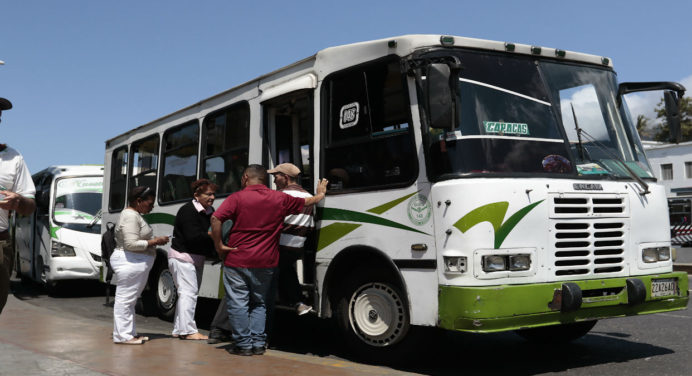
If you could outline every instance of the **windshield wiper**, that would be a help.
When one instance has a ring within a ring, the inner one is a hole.
[[[90,229],[102,218],[102,209],[99,209],[97,213],[94,216],[94,218],[86,227]]]
[[[578,123],[575,111],[572,103],[570,102],[571,109],[575,125],[575,129],[577,133],[578,149],[581,160],[586,161],[584,154],[584,150],[582,141],[581,136],[581,130],[579,126],[578,127]]]
[[[618,161],[624,168],[633,179],[641,186],[642,190],[639,194],[643,196],[651,192],[649,190],[648,184],[635,173],[619,156],[611,152],[606,146],[602,144],[587,132],[582,129],[577,128],[578,132],[578,139],[580,132],[584,134],[585,138],[607,154],[614,160]]]

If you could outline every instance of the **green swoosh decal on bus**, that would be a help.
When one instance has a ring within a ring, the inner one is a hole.
[[[381,214],[392,208],[402,202],[409,198],[418,193],[419,192],[415,192],[384,204],[368,210],[366,211],[369,212],[377,214]]]
[[[542,200],[529,205],[521,209],[515,213],[503,223],[502,222],[506,214],[509,203],[505,201],[488,204],[477,208],[469,212],[456,222],[453,226],[464,233],[476,225],[483,222],[489,222],[493,227],[495,236],[494,247],[496,249],[500,248],[505,239],[518,223],[536,206],[545,200]]]
[[[326,247],[361,226],[361,224],[347,223],[343,223],[337,222],[321,228],[319,231],[319,237],[317,247],[317,251],[318,251]]]
[[[333,208],[323,208],[317,207],[317,218],[324,220],[332,220],[369,223],[411,231],[430,236],[428,234],[399,223],[373,215],[349,210]],[[353,231],[363,224],[336,222],[319,229],[317,251],[319,251]],[[417,191],[373,208],[367,210],[368,213],[381,214],[405,201],[419,192]]]
[[[167,224],[173,226],[175,221],[175,216],[170,214],[164,213],[149,213],[142,216],[149,225],[156,224]]]
[[[343,209],[329,208],[323,208],[321,212],[321,220],[333,220],[357,222],[376,224],[415,232],[426,235],[430,235],[423,232],[399,223],[386,219],[372,215]]]

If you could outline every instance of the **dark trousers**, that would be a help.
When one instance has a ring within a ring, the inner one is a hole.
[[[229,319],[227,305],[227,296],[225,293],[223,297],[219,304],[216,313],[211,324],[211,329],[221,329],[231,333],[231,329],[232,330]]]
[[[282,248],[280,251],[278,284],[279,296],[281,303],[284,305],[292,306],[302,301],[301,287],[299,283],[296,267],[296,261],[301,259],[301,252]]]

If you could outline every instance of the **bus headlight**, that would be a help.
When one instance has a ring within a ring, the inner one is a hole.
[[[659,247],[657,251],[657,255],[658,261],[667,261],[670,259],[671,255],[670,248],[666,247]]]
[[[644,248],[642,251],[642,260],[646,263],[652,263],[660,261],[666,261],[670,260],[671,255],[669,247],[652,247],[650,248]]]
[[[482,263],[483,269],[486,273],[491,272],[502,271],[507,270],[507,258],[503,255],[487,255],[482,257]]]
[[[529,270],[531,266],[531,260],[530,255],[526,254],[519,254],[515,255],[509,255],[509,270],[516,271]]]
[[[76,256],[76,254],[73,247],[59,242],[53,241],[51,247],[51,257],[72,257]]]
[[[444,264],[445,268],[445,272],[450,273],[462,273],[466,272],[467,258],[464,256],[443,256]]]

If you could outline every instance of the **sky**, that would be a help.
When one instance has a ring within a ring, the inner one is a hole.
[[[286,1],[176,0],[156,1],[30,0],[20,1],[0,0],[0,61],[0,96],[11,100],[15,108],[3,112],[0,127],[0,141],[21,151],[32,174],[53,164],[103,164],[106,140],[218,93],[309,56],[327,47],[407,34],[444,34],[529,44],[611,57],[620,81],[678,81],[692,91],[692,0],[568,1],[555,0],[483,1],[452,0],[426,1],[352,0],[347,2],[319,1]],[[653,111],[661,92],[651,95],[630,95],[627,100],[634,117],[640,113],[654,119]]]

